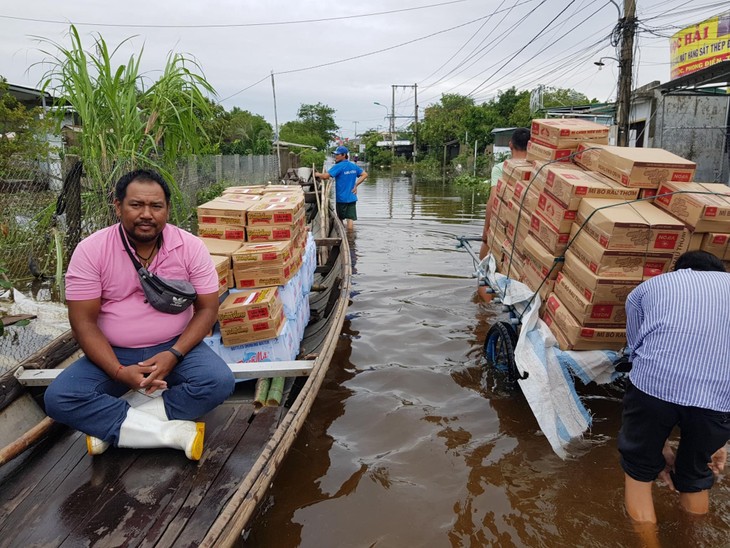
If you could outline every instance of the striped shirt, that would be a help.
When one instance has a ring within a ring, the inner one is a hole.
[[[706,272],[683,269],[652,278],[641,284],[630,293],[626,302],[627,322],[627,337],[633,365],[630,375],[631,382],[642,391],[662,400],[681,405],[730,412],[730,273]]]

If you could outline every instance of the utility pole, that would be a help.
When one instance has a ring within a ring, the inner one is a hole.
[[[413,151],[413,158],[414,164],[416,161],[417,151],[418,129],[418,111],[417,88],[417,82],[414,85],[414,113],[415,123],[414,128]]]
[[[354,121],[354,138],[357,139],[357,127],[358,121]]]
[[[394,158],[395,154],[394,134],[395,132],[395,95],[396,85],[392,85],[392,99],[391,114],[390,123],[391,145],[391,152]]]
[[[275,126],[276,150],[277,179],[277,181],[280,181],[282,176],[281,171],[280,144],[277,110],[276,97],[274,75],[273,69],[271,72],[271,78],[273,97],[274,106]]]
[[[636,0],[624,0],[624,16],[620,21],[622,33],[619,66],[620,71],[619,76],[617,103],[617,120],[618,132],[617,145],[622,146],[629,146],[629,130],[632,84],[634,38],[636,26]]]

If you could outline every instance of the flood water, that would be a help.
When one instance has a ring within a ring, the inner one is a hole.
[[[246,539],[249,546],[383,547],[432,546],[642,546],[623,511],[623,473],[619,467],[616,440],[620,424],[620,391],[606,387],[581,389],[595,422],[578,456],[561,461],[551,450],[520,393],[507,393],[501,379],[485,368],[482,346],[489,325],[502,314],[498,305],[481,305],[476,298],[471,257],[456,248],[456,235],[480,236],[485,200],[470,190],[404,176],[374,175],[359,188],[358,221],[351,237],[353,268],[351,303],[338,349],[310,416],[269,491],[263,512]],[[730,546],[730,479],[725,478],[713,488],[711,516],[693,521],[678,510],[678,497],[664,488],[654,488],[662,546]]]

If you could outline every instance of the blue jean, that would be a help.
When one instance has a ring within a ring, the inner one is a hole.
[[[117,446],[120,426],[126,417],[129,404],[120,397],[130,390],[128,386],[114,380],[87,358],[82,357],[67,368],[51,383],[45,393],[46,414],[52,419]],[[168,419],[194,420],[221,404],[233,392],[235,381],[232,373],[225,362],[206,345],[200,343],[190,351],[165,379],[169,388],[162,393]],[[171,347],[177,339],[162,344],[145,348],[131,348],[111,347],[122,365],[133,365],[145,360]]]

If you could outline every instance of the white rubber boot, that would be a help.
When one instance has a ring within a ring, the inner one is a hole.
[[[154,416],[163,421],[168,421],[169,419],[166,412],[163,398],[160,396],[158,397],[150,398],[141,404],[132,406],[136,409]]]
[[[166,413],[163,399],[161,395],[153,397],[144,395],[137,391],[130,391],[120,398],[127,401],[133,407],[139,410],[154,416],[161,420],[165,421],[169,420]],[[93,456],[103,454],[111,445],[111,444],[93,436],[87,435],[86,440],[88,454]]]
[[[197,461],[202,457],[203,448],[205,423],[177,420],[163,421],[154,416],[131,407],[127,412],[127,416],[121,426],[118,446],[125,448],[155,448],[164,447],[184,450],[186,455],[189,459]]]

